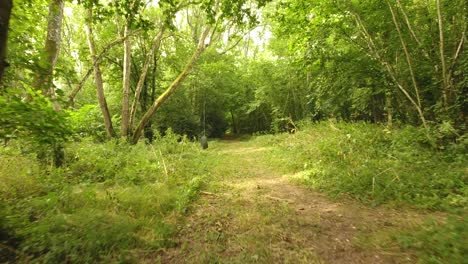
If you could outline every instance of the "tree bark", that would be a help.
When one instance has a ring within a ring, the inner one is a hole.
[[[439,36],[439,50],[442,69],[443,87],[442,86],[443,94],[443,99],[444,107],[447,108],[449,103],[450,97],[449,85],[446,72],[447,72],[445,59],[444,48],[444,39],[443,24],[443,20],[441,12],[441,7],[440,0],[437,0],[437,12],[438,16]]]
[[[208,27],[201,36],[196,50],[184,69],[179,75],[163,93],[156,99],[152,105],[144,115],[140,121],[138,125],[133,134],[132,143],[135,144],[137,143],[145,126],[150,120],[152,118],[156,111],[176,90],[188,75],[192,69],[194,65],[200,56],[206,48],[205,40],[210,32],[210,28]]]
[[[392,91],[389,89],[388,88],[385,92],[385,109],[387,113],[387,126],[388,128],[392,128],[393,124],[393,116]]]
[[[36,75],[35,81],[36,89],[42,90],[44,95],[50,96],[51,98],[55,98],[55,90],[53,87],[53,72],[59,55],[61,40],[61,33],[63,17],[64,0],[51,0],[49,4],[49,9],[47,33],[44,52],[40,62],[40,73]],[[54,104],[54,108],[58,111],[58,104]]]
[[[125,39],[124,44],[124,53],[123,76],[123,84],[122,105],[122,109],[121,132],[121,137],[127,138],[129,133],[130,106],[129,105],[130,82],[131,78],[131,40],[127,37],[130,32],[128,21],[124,30],[124,35]]]
[[[416,97],[416,102],[417,102],[420,109],[422,110],[422,106],[419,94],[419,88],[418,88],[414,72],[412,65],[411,58],[405,41],[404,41],[402,33],[393,9],[389,1],[387,0],[387,3],[392,15],[392,19],[397,30],[401,44],[403,48],[405,55],[406,60],[409,68],[410,74]]]
[[[96,54],[96,50],[94,40],[92,27],[92,23],[93,15],[91,8],[87,10],[87,18],[85,26],[88,44],[90,51],[93,65],[95,81],[96,85],[96,92],[99,104],[103,117],[107,135],[110,138],[115,136],[115,134],[112,123],[110,112],[109,112],[104,92],[103,84],[102,75],[99,64],[99,59]]]
[[[8,64],[6,61],[6,52],[8,29],[12,6],[13,5],[12,0],[3,0],[1,1],[0,2],[0,84],[1,82],[3,77],[4,71]]]
[[[230,110],[231,119],[232,125],[232,131],[234,135],[235,133],[235,135],[239,133],[237,128],[234,115],[233,110]]]
[[[70,105],[73,105],[74,100],[76,96],[83,86],[86,81],[94,70],[94,64],[93,67],[86,72],[79,84],[77,84],[70,94],[68,100]],[[94,62],[99,63],[102,59],[112,47],[122,43],[125,39],[126,38],[120,38],[108,44],[100,53],[97,57],[96,61]]]
[[[153,58],[153,55],[155,51],[159,50],[160,44],[165,31],[165,30],[164,26],[155,38],[151,48],[143,66],[141,74],[138,81],[131,109],[129,123],[129,128],[132,129],[137,109],[137,107],[141,92],[144,85],[149,67],[151,62]]]

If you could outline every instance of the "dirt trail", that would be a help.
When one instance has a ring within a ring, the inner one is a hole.
[[[412,263],[416,261],[411,254],[402,252],[396,247],[388,247],[384,250],[372,244],[372,238],[412,224],[417,224],[424,217],[411,212],[405,212],[380,208],[369,208],[352,201],[340,202],[333,201],[321,194],[291,183],[287,175],[281,175],[270,168],[262,157],[270,149],[253,147],[243,141],[230,143],[219,143],[210,149],[210,155],[218,158],[219,162],[212,170],[213,181],[208,193],[204,192],[189,214],[176,240],[177,246],[162,253],[159,257],[160,263],[407,263]]]

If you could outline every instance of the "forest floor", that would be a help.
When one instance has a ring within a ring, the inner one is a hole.
[[[396,231],[407,229],[422,223],[427,216],[423,213],[410,210],[379,207],[370,207],[348,199],[333,200],[318,192],[306,188],[294,183],[294,173],[284,175],[275,168],[280,161],[270,154],[269,147],[258,146],[248,141],[221,141],[211,144],[208,153],[216,162],[210,169],[210,182],[187,214],[175,240],[175,246],[160,253],[156,257],[162,263],[413,263],[418,261],[412,252],[404,252],[388,237]],[[148,256],[147,262],[154,262],[155,256]]]

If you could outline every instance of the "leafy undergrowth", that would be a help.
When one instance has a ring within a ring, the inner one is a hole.
[[[306,185],[318,190],[324,191],[334,196],[346,195],[375,205],[380,204],[410,205],[419,208],[449,211],[464,208],[468,205],[468,192],[467,159],[466,148],[468,144],[468,138],[463,138],[464,142],[449,145],[442,149],[435,150],[429,143],[423,130],[413,127],[406,127],[401,129],[389,130],[380,126],[362,123],[341,123],[326,122],[317,124],[308,124],[299,132],[293,135],[262,136],[255,139],[258,143],[277,146],[272,154],[275,159],[279,157],[284,161],[280,164],[271,164],[286,172],[293,171],[298,172],[293,177]]]
[[[468,230],[467,221],[456,221],[452,219],[461,219],[468,206],[468,198],[467,137],[462,137],[453,143],[445,143],[439,147],[434,147],[436,142],[430,142],[424,130],[410,126],[397,129],[389,130],[381,126],[362,123],[346,123],[325,122],[316,124],[304,124],[298,133],[291,135],[286,134],[273,136],[269,135],[255,138],[255,144],[275,146],[271,154],[271,165],[287,174],[293,172],[292,178],[308,187],[327,193],[333,197],[351,197],[371,205],[403,206],[427,210],[441,211],[453,216],[439,224],[428,223],[415,230],[401,232],[398,240],[400,247],[416,249],[423,261],[429,263],[446,263],[452,259],[466,259],[468,253],[464,248],[466,240],[461,239],[461,230]],[[437,139],[443,131],[430,131],[432,137]],[[273,162],[279,159],[283,162]]]
[[[197,145],[186,140],[178,142],[178,137],[170,133],[166,137],[159,139],[152,145],[140,144],[133,146],[117,141],[102,143],[95,143],[86,140],[68,145],[65,149],[65,164],[61,169],[45,168],[39,164],[33,155],[27,156],[12,148],[1,148],[0,154],[0,262],[81,263],[124,261],[136,262],[144,254],[170,245],[177,219],[186,209],[191,200],[196,196],[206,174],[205,155],[201,153]]]
[[[0,262],[34,262],[45,263],[68,262],[77,263],[108,262],[133,262],[154,256],[154,252],[172,245],[179,217],[197,194],[207,175],[213,170],[212,180],[216,182],[225,177],[243,177],[241,160],[230,160],[232,167],[214,166],[223,153],[204,154],[195,144],[168,132],[166,137],[158,139],[153,145],[139,144],[134,147],[119,141],[100,143],[84,140],[66,145],[64,167],[56,169],[39,164],[35,156],[21,153],[18,148],[4,147],[0,149]],[[428,142],[425,131],[412,127],[389,130],[380,126],[361,123],[351,124],[331,122],[315,124],[304,124],[296,134],[267,135],[256,137],[245,143],[253,152],[239,152],[238,155],[257,155],[253,150],[268,149],[261,154],[268,168],[280,174],[291,174],[292,178],[311,188],[325,192],[335,197],[342,196],[354,198],[368,204],[413,207],[425,210],[443,211],[450,217],[409,230],[395,230],[393,241],[403,248],[414,250],[424,263],[462,263],[467,255],[465,247],[467,224],[465,217],[468,199],[466,156],[466,139],[459,138],[457,142],[436,148],[434,142]],[[236,149],[227,149],[230,153]]]
[[[468,243],[468,226],[466,222],[467,216],[466,214],[464,215],[453,215],[441,226],[439,222],[433,221],[429,222],[420,229],[402,232],[393,238],[404,248],[413,249],[420,253],[421,261],[423,263],[439,264],[440,263],[466,263],[468,256],[468,250],[466,246]]]

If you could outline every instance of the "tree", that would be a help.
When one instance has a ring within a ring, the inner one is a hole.
[[[205,41],[209,34],[211,29],[210,27],[207,27],[201,36],[196,50],[187,64],[183,70],[171,84],[154,102],[141,119],[135,130],[133,134],[132,142],[135,144],[137,143],[141,135],[144,128],[159,107],[172,95],[185,79],[204,50],[206,49],[207,45]]]
[[[62,22],[63,18],[64,0],[50,0],[49,7],[49,11],[47,31],[47,36],[43,54],[39,66],[39,71],[36,77],[35,84],[38,89],[42,90],[44,94],[54,98],[55,96],[55,90],[53,87],[53,75],[60,49],[61,41]],[[58,104],[54,104],[54,108],[58,109]]]
[[[411,1],[338,1],[284,1],[278,5],[275,30],[277,34],[289,36],[292,58],[301,63],[303,68],[314,76],[311,83],[315,107],[324,108],[320,100],[334,100],[346,90],[349,95],[342,97],[342,104],[335,101],[334,105],[339,105],[351,109],[365,109],[356,104],[361,100],[356,101],[350,100],[361,94],[363,87],[370,87],[369,102],[364,104],[377,106],[369,108],[374,114],[386,110],[389,123],[395,118],[421,124],[425,127],[431,125],[429,121],[438,122],[447,118],[456,123],[462,111],[460,103],[461,93],[454,90],[459,89],[462,78],[454,78],[453,70],[462,68],[461,58],[465,40],[466,27],[463,1],[436,1],[425,4]],[[451,23],[444,23],[447,17],[452,17]],[[321,91],[327,91],[327,96],[321,96]]]
[[[109,138],[111,138],[115,136],[110,113],[108,108],[106,99],[104,93],[102,74],[98,58],[96,54],[96,50],[94,40],[92,24],[93,24],[93,17],[92,6],[87,11],[86,28],[86,32],[89,48],[91,55],[93,65],[95,81],[96,85],[96,92],[98,100],[99,105],[103,116],[104,122],[106,128],[106,132]]]
[[[8,64],[6,61],[6,48],[9,23],[11,12],[12,7],[13,5],[12,0],[5,0],[0,2],[0,84],[2,79],[4,71]]]

